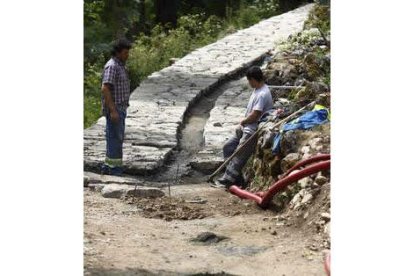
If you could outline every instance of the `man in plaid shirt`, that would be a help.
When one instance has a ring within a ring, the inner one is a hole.
[[[106,119],[106,157],[102,169],[102,174],[122,175],[122,151],[125,129],[126,110],[129,105],[130,87],[130,82],[125,65],[129,55],[130,44],[127,40],[121,39],[114,44],[112,52],[112,57],[105,65],[102,76],[102,112]]]

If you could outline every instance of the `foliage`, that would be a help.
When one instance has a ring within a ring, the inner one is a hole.
[[[330,36],[330,6],[326,5],[318,4],[312,9],[304,25],[305,29],[318,28],[326,38]],[[327,66],[326,74],[322,77],[322,81],[330,87],[330,66]],[[326,54],[325,51],[317,50],[315,54],[319,57]]]
[[[318,39],[322,39],[320,32],[315,28],[311,28],[313,29],[305,30],[295,35],[290,37],[289,39],[279,44],[278,49],[282,51],[291,51],[294,49],[301,47],[307,47],[313,43],[314,43],[314,41]]]
[[[278,14],[278,0],[255,0],[253,1],[243,1],[240,9],[235,12],[235,16],[230,21],[238,28],[245,28],[254,24],[258,23],[261,19],[270,17]]]
[[[306,29],[314,28],[318,28],[325,34],[331,33],[330,32],[330,6],[322,5],[315,5],[315,6],[311,11],[308,18],[305,22],[305,25],[304,25]]]
[[[101,84],[100,82],[101,78],[101,72],[103,65],[103,60],[101,57],[98,62],[92,65],[88,64],[85,65],[84,80],[84,126],[90,126],[99,118],[100,114],[100,110],[101,100],[100,102],[101,94],[100,90]]]
[[[132,87],[136,87],[142,80],[153,72],[161,69],[169,64],[169,59],[173,57],[181,57],[188,52],[191,45],[187,42],[192,41],[189,32],[182,28],[174,29],[167,33],[163,30],[161,26],[157,26],[153,30],[150,36],[140,36],[135,42],[130,52],[130,57],[128,63]]]
[[[279,9],[279,1],[277,0],[254,0],[253,5],[257,7],[259,15],[259,16],[263,18],[267,18],[273,16],[278,13]]]

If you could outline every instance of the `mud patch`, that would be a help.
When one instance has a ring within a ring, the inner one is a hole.
[[[147,218],[152,218],[163,219],[167,221],[176,220],[187,220],[202,219],[211,215],[211,213],[206,211],[202,208],[191,203],[186,203],[183,199],[166,197],[163,198],[151,199],[128,197],[126,200],[128,204],[136,205],[138,210],[141,214],[143,216]]]
[[[131,214],[137,214],[147,218],[151,218],[162,219],[167,221],[176,220],[187,220],[202,219],[216,215],[221,215],[227,217],[232,217],[249,214],[254,214],[258,213],[271,216],[276,212],[271,208],[264,210],[259,207],[253,202],[243,200],[223,190],[209,187],[209,184],[200,184],[188,186],[186,193],[170,197],[166,196],[154,199],[144,198],[136,198],[129,196],[124,199],[128,204],[137,206],[136,210],[129,212]],[[198,190],[198,195],[194,195],[193,190]],[[172,188],[173,193],[176,193],[177,188]],[[186,187],[181,186],[183,190]],[[186,194],[190,192],[192,194]]]
[[[224,236],[216,235],[215,233],[209,232],[202,232],[204,233],[200,233],[196,238],[191,239],[192,242],[198,243],[204,245],[208,245],[218,243],[221,241],[229,239],[228,237]]]

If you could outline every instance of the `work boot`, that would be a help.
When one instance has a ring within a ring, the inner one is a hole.
[[[105,165],[107,164],[102,164],[101,169],[100,167],[100,171],[101,175],[110,175],[110,170],[109,166]]]
[[[216,180],[215,180],[214,184],[211,184],[211,187],[223,189],[228,189],[233,183],[230,181],[222,177],[223,178],[220,178]]]
[[[110,171],[111,175],[118,176],[122,176],[123,170],[123,168],[121,167],[114,167],[113,169],[112,167]]]
[[[101,167],[101,173],[102,175],[106,175],[121,176],[123,172],[123,168],[121,167],[116,167],[112,168],[108,166],[105,164],[104,163]]]
[[[236,180],[235,184],[233,185],[236,185],[242,189],[246,189],[247,187],[247,183],[242,175],[240,175]]]

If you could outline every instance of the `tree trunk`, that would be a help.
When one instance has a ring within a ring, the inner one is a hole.
[[[138,31],[140,33],[146,33],[146,13],[145,0],[140,0],[139,3],[139,14]]]
[[[155,3],[156,17],[156,21],[164,25],[168,23],[173,24],[171,25],[175,27],[177,23],[177,12],[178,0],[156,0]]]
[[[286,12],[296,8],[297,7],[302,3],[305,3],[310,1],[304,0],[279,0],[279,7],[282,12]]]

